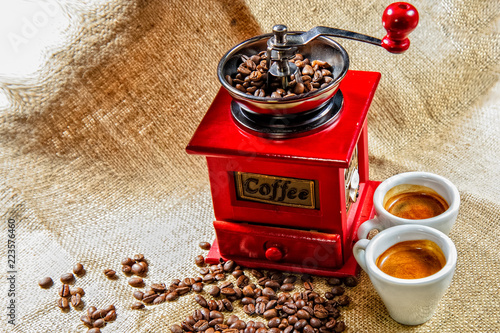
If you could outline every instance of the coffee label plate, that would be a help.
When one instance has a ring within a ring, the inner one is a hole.
[[[236,191],[238,199],[242,200],[258,202],[270,204],[311,209],[317,209],[319,206],[316,197],[316,185],[314,180],[291,178],[266,175],[241,172],[234,172],[235,178]]]

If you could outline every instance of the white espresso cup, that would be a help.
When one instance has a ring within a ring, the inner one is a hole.
[[[424,172],[408,172],[395,175],[382,182],[374,192],[373,201],[376,213],[376,217],[363,223],[358,227],[357,235],[359,239],[367,238],[370,231],[376,229],[380,231],[393,226],[402,225],[425,225],[439,230],[448,235],[457,217],[460,204],[460,196],[456,187],[447,179],[441,176],[435,174]],[[441,214],[431,218],[419,219],[407,219],[396,216],[388,212],[384,207],[386,194],[392,189],[399,185],[405,185],[416,185],[428,187],[436,192],[447,201],[449,208]]]
[[[457,257],[456,248],[449,237],[436,229],[419,225],[400,225],[382,231],[370,240],[366,239],[359,240],[353,247],[353,253],[358,263],[368,275],[373,285],[386,307],[391,317],[399,323],[407,325],[419,325],[429,320],[434,313],[440,300],[450,285],[456,267]],[[403,279],[394,277],[383,272],[376,264],[377,258],[389,248],[397,243],[411,240],[430,240],[437,244],[442,251],[446,260],[444,267],[434,274],[423,278],[411,279]]]

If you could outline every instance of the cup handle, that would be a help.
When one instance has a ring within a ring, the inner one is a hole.
[[[374,229],[381,231],[384,229],[382,224],[380,220],[379,220],[377,216],[376,215],[373,219],[369,220],[366,221],[359,226],[357,233],[358,239],[365,239],[367,238],[370,231]]]
[[[371,240],[365,239],[361,239],[357,242],[356,242],[353,248],[353,254],[356,260],[361,267],[364,271],[367,271],[366,265],[365,252],[366,248]]]

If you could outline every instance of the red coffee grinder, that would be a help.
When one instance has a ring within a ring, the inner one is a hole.
[[[221,60],[218,67],[218,78],[223,85],[185,150],[190,154],[205,155],[209,171],[215,218],[216,239],[206,259],[207,263],[218,263],[220,258],[233,260],[245,267],[281,270],[327,276],[342,276],[355,275],[360,271],[351,251],[359,224],[373,216],[373,193],[379,182],[369,181],[367,134],[367,113],[380,78],[380,73],[348,70],[349,58],[343,47],[327,37],[338,37],[356,40],[380,46],[393,53],[403,53],[409,46],[408,34],[418,25],[418,12],[411,4],[399,2],[387,7],[381,20],[388,33],[382,40],[357,33],[326,27],[316,27],[306,32],[288,32],[284,25],[273,26],[273,33],[254,37],[234,47]],[[264,50],[267,56],[268,77],[272,75],[286,86],[297,68],[290,60],[297,52],[312,60],[326,61],[332,65],[333,80],[329,85],[305,94],[280,98],[259,97],[239,91],[226,80],[226,75],[234,75],[244,56],[252,56]]]

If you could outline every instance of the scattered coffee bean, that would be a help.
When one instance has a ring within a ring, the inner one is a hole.
[[[146,304],[150,304],[154,302],[154,300],[159,296],[154,292],[150,292],[152,293],[146,293],[143,298],[142,301]]]
[[[333,288],[332,286],[331,292],[333,295],[338,296],[344,294],[345,290],[343,287],[339,286],[334,286]]]
[[[116,310],[111,310],[111,312],[110,310],[104,318],[104,322],[105,321],[107,322],[116,320],[117,314],[116,315]]]
[[[110,305],[105,308],[103,309],[107,312],[116,310],[116,307],[114,305]]]
[[[231,272],[235,269],[236,265],[236,263],[232,260],[228,260],[228,261],[224,263],[223,268],[224,271],[227,272]]]
[[[142,287],[144,283],[143,279],[139,277],[132,277],[134,278],[130,278],[128,282],[130,286],[135,287]]]
[[[170,329],[172,333],[183,333],[183,330],[181,326],[176,324],[175,324],[171,326],[170,325]]]
[[[278,311],[275,309],[269,309],[271,310],[266,310],[263,314],[264,318],[268,320],[272,319],[273,318],[278,316]]]
[[[206,300],[203,296],[199,295],[195,295],[194,298],[197,303],[204,308],[208,308],[208,304]]]
[[[255,312],[255,305],[253,304],[246,304],[248,305],[244,305],[243,310],[247,315],[253,315]]]
[[[123,265],[131,266],[136,262],[132,259],[130,258],[126,258],[122,260],[121,263]]]
[[[174,292],[170,292],[166,297],[166,301],[173,301],[177,299],[179,295],[176,291],[172,291]]]
[[[146,273],[148,270],[148,266],[149,266],[147,262],[145,261],[140,261],[136,263],[139,264],[143,269],[143,273]]]
[[[213,274],[209,273],[210,274],[206,274],[203,278],[203,282],[206,283],[210,284],[210,283],[214,282],[215,278]]]
[[[132,304],[131,308],[135,310],[138,310],[143,308],[146,306],[142,303],[140,302],[136,302]]]
[[[87,311],[88,316],[91,318],[92,318],[93,313],[97,311],[97,308],[94,306],[90,306]]]
[[[186,287],[180,287],[175,290],[175,292],[179,295],[183,295],[189,292],[192,289],[188,286],[184,286]]]
[[[205,263],[204,257],[201,255],[197,255],[199,256],[196,256],[195,260],[195,264],[200,267],[204,265]]]
[[[141,300],[143,299],[144,295],[144,293],[140,291],[137,290],[133,292],[133,294],[134,298],[135,298],[140,301]]]
[[[41,279],[40,279],[38,283],[40,287],[45,289],[49,288],[53,285],[53,281],[50,277],[46,277]]]
[[[199,282],[196,283],[192,285],[192,290],[197,293],[199,293],[203,291],[203,283]]]
[[[115,279],[116,277],[116,272],[114,270],[110,269],[106,269],[104,270],[104,274],[105,274],[107,278],[111,279]]]
[[[150,288],[154,291],[158,293],[160,293],[166,291],[166,287],[165,284],[161,283],[153,283]]]
[[[145,260],[145,258],[143,254],[138,254],[134,255],[134,260],[137,262],[144,262]]]
[[[138,275],[140,276],[144,274],[144,267],[138,263],[134,263],[131,267],[131,272],[136,275]]]
[[[307,281],[305,282],[304,283],[304,288],[307,290],[313,290],[314,288],[313,284],[311,282]]]
[[[342,281],[339,279],[334,277],[327,279],[327,283],[332,286],[337,286],[342,284]]]
[[[89,328],[92,328],[93,326],[93,322],[91,318],[87,315],[83,315],[80,319],[84,324],[85,325]]]
[[[80,319],[88,328],[92,328],[87,332],[100,332],[99,328],[105,327],[106,323],[107,322],[116,320],[116,310],[114,305],[110,305],[105,308],[100,310],[93,306],[90,306],[87,311],[87,315],[83,315]]]
[[[334,330],[336,332],[343,332],[345,330],[346,326],[344,322],[342,321],[337,321],[335,325]]]
[[[232,274],[236,279],[240,276],[244,274],[243,270],[239,269],[235,269],[232,273]]]
[[[95,320],[93,324],[93,327],[98,328],[102,328],[105,324],[105,323],[104,319],[100,318],[100,319]]]
[[[339,296],[337,299],[338,304],[341,306],[345,306],[349,305],[350,301],[350,300],[349,296],[344,294],[344,295]]]
[[[81,296],[80,294],[76,293],[76,294],[71,296],[71,305],[75,308],[76,308],[82,305]]]
[[[84,291],[81,287],[70,287],[70,294],[73,295],[79,294],[80,296],[84,296],[85,292]]]
[[[80,276],[84,275],[85,272],[84,267],[81,263],[78,263],[74,265],[73,269],[73,273],[78,276]]]
[[[60,287],[59,292],[59,296],[63,297],[67,297],[70,296],[70,289],[68,284],[64,284]]]
[[[166,295],[164,294],[162,294],[158,296],[154,299],[153,304],[157,305],[158,304],[162,303],[166,301]]]
[[[86,332],[89,333],[101,333],[101,332],[100,328],[95,327],[90,329]]]
[[[344,284],[348,287],[355,287],[358,283],[358,281],[356,277],[354,276],[347,276],[344,280]]]
[[[131,266],[127,265],[123,265],[122,268],[122,272],[125,274],[131,274],[132,272]]]
[[[264,276],[263,273],[258,270],[254,269],[253,270],[252,268],[251,273],[256,279],[259,279],[263,277]]]
[[[68,284],[73,282],[74,280],[74,275],[71,273],[65,273],[60,277],[60,281],[65,284]]]
[[[311,275],[307,274],[304,274],[301,276],[301,280],[304,282],[313,282],[313,279]]]
[[[200,248],[204,250],[210,250],[211,246],[212,245],[208,242],[200,242],[199,245]]]
[[[69,309],[69,303],[67,298],[62,297],[60,298],[59,298],[57,302],[57,306],[63,310],[65,310]]]
[[[91,318],[95,320],[102,318],[106,315],[107,311],[106,311],[102,309],[98,309],[92,313]]]
[[[286,291],[288,292],[293,290],[294,289],[294,285],[291,283],[286,283],[282,284],[280,288],[282,291]]]

